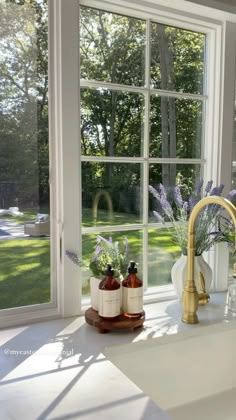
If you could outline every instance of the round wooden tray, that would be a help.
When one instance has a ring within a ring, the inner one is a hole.
[[[137,318],[131,318],[125,317],[122,313],[116,320],[110,321],[112,320],[106,320],[102,318],[97,314],[99,313],[91,308],[89,308],[85,313],[85,319],[88,324],[97,328],[100,333],[104,333],[113,330],[130,329],[134,329],[142,327],[145,320],[145,314],[144,310],[143,313]]]

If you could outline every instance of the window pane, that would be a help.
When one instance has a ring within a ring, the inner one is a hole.
[[[138,19],[115,14],[87,7],[80,7],[80,47],[81,79],[103,81],[122,84],[140,86],[144,84],[145,41],[145,21]]]
[[[232,189],[236,189],[236,121],[235,119],[234,126],[234,134],[232,150]],[[235,112],[236,114],[236,111]]]
[[[82,162],[82,208],[83,206],[82,216],[83,226],[129,224],[140,223],[142,214],[141,179],[141,171],[140,164],[131,164]]]
[[[138,274],[142,279],[142,271],[143,273],[142,264],[142,259],[143,251],[142,246],[143,238],[143,234],[141,230],[131,231],[116,232],[102,233],[98,234],[107,239],[112,236],[112,241],[118,241],[120,246],[125,237],[127,237],[129,245],[128,244],[129,254],[129,260],[135,260],[138,264]],[[89,265],[90,259],[95,249],[96,244],[97,234],[85,234],[82,238],[82,258],[86,265]],[[92,274],[91,270],[83,269],[81,272],[83,281],[82,282],[82,290],[83,296],[89,296],[90,292],[89,279]],[[125,271],[123,275],[124,276],[126,275]]]
[[[234,119],[234,129],[233,134],[232,153],[232,178],[231,189],[236,189],[236,104],[235,102]],[[231,250],[229,253],[229,280],[235,280],[236,273],[234,268],[234,264],[236,264],[236,257]],[[235,98],[236,96],[236,90],[235,92]],[[233,275],[234,273],[234,277],[232,277]]]
[[[149,184],[156,188],[158,184],[162,183],[165,187],[169,195],[169,198],[173,197],[173,190],[175,185],[177,184],[180,186],[184,201],[186,199],[187,199],[196,185],[198,180],[200,179],[200,165],[188,165],[162,164],[151,164],[149,172]],[[150,222],[157,222],[157,220],[153,214],[153,210],[157,210],[156,205],[156,201],[150,193],[149,196],[149,216]]]
[[[151,287],[158,286],[171,283],[171,269],[177,258],[181,255],[181,251],[179,247],[172,242],[170,234],[167,228],[155,228],[149,229],[148,234],[148,286]]]
[[[98,89],[81,89],[81,147],[83,155],[104,156],[126,156],[131,157],[140,156],[142,152],[143,130],[144,99],[142,94],[122,92],[100,88]]]
[[[151,84],[153,88],[186,92],[194,94],[202,94],[204,90],[204,66],[205,44],[205,35],[203,34],[163,25],[158,23],[152,23],[151,28]]]
[[[0,259],[1,263],[0,282],[0,309],[31,305],[50,301],[50,239],[48,166],[48,85],[47,81],[48,55],[47,39],[48,35],[47,22],[47,0],[39,0],[32,2],[0,1],[0,72],[1,76],[0,91]],[[40,220],[34,225],[37,213],[41,214]]]
[[[188,99],[179,99],[171,97],[162,97],[152,94],[150,104],[150,157],[175,158],[201,158],[202,124],[202,110],[203,104],[202,102]]]

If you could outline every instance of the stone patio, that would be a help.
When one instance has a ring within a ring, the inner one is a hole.
[[[29,237],[29,235],[25,235],[24,232],[24,222],[23,224],[19,224],[14,221],[12,221],[8,219],[4,219],[0,218],[0,240],[6,239],[10,239],[23,238]]]

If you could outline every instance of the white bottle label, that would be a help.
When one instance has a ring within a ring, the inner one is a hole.
[[[111,318],[120,315],[120,288],[116,290],[110,290],[108,291],[99,289],[99,315],[105,317]]]
[[[143,311],[143,287],[134,288],[130,288],[122,286],[122,306],[123,312],[128,312],[126,313],[134,314],[139,313]]]

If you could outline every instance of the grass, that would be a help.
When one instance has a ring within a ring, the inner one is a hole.
[[[108,211],[98,210],[96,220],[94,220],[91,209],[89,209],[83,208],[82,215],[82,223],[83,227],[90,227],[95,225],[97,226],[122,225],[133,224],[137,224],[142,222],[140,217],[139,217],[135,214],[130,213],[130,214],[115,212],[111,213],[110,215]]]
[[[50,300],[50,243],[49,238],[31,239],[13,239],[0,241],[0,259],[1,263],[0,276],[0,309],[12,308],[16,307],[49,302]]]
[[[0,309],[12,308],[16,307],[49,302],[50,300],[50,238],[30,238],[28,239],[14,239],[0,240],[0,259],[1,263],[0,274]],[[171,283],[171,279],[170,274],[172,266],[181,253],[179,247],[171,243],[170,235],[166,229],[158,229],[150,228],[148,234],[148,265],[149,269],[148,286],[156,286]],[[112,236],[113,240],[121,240],[124,236],[128,237],[130,249],[130,259],[134,259],[139,264],[138,268],[140,277],[142,278],[143,264],[142,257],[143,253],[142,248],[142,231],[124,231],[122,232],[112,232],[104,234],[105,237]],[[95,246],[97,234],[87,234],[83,236],[83,259],[88,263]],[[124,224],[137,223],[136,217],[123,214],[115,214],[111,224]],[[89,278],[91,274],[88,270],[82,272],[83,281],[82,286],[83,296],[89,295]],[[18,217],[11,217],[11,221],[15,221],[19,223],[35,219],[35,214],[30,211],[24,211],[24,216]],[[88,226],[92,226],[92,216],[91,211],[86,210],[83,214],[84,225]],[[105,212],[98,212],[99,219],[98,226],[106,224],[110,224],[110,222]],[[231,253],[230,258],[230,267],[232,267],[235,260]]]
[[[4,239],[0,240],[0,259],[1,263],[0,274],[0,309],[4,309],[49,302],[50,300],[50,242],[49,238],[31,238],[27,239]],[[1,216],[0,218],[20,225],[28,221],[33,221],[36,217],[37,213],[50,213],[46,207],[45,209],[23,209],[23,216]]]

